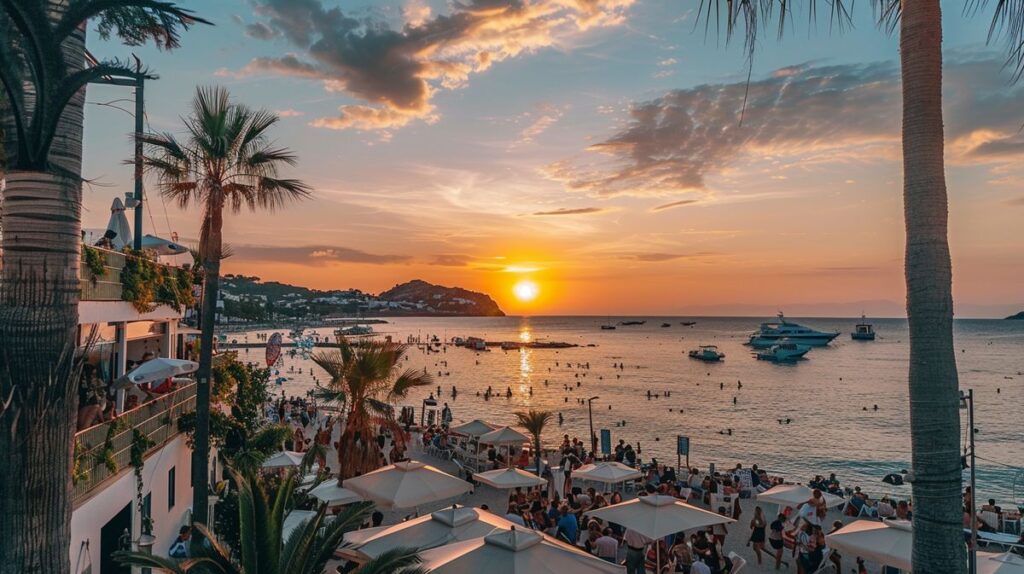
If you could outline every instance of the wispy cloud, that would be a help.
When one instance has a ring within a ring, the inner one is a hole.
[[[625,253],[617,254],[616,257],[620,259],[627,260],[645,262],[661,262],[672,261],[687,258],[705,257],[713,255],[715,253],[708,252],[694,253],[690,254],[686,253],[645,252],[644,252],[637,252],[633,253]]]
[[[681,200],[663,204],[651,208],[651,212],[656,212],[673,209],[684,206],[689,205],[695,204],[701,201],[697,199],[685,199]]]
[[[323,265],[331,263],[354,263],[380,265],[387,264],[406,263],[412,260],[411,256],[401,255],[375,254],[351,248],[320,245],[298,246],[285,247],[279,246],[249,245],[232,245],[234,257],[240,259],[259,261],[268,261],[292,263],[311,265]]]
[[[554,216],[577,215],[595,214],[608,211],[608,208],[594,207],[584,207],[580,208],[562,208],[546,211],[540,211],[532,213],[533,216]]]
[[[538,0],[529,3],[505,0],[469,0],[452,4],[451,13],[432,16],[428,5],[415,1],[404,7],[406,25],[399,31],[378,20],[354,17],[338,7],[326,7],[321,0],[254,0],[255,11],[261,21],[246,27],[250,36],[262,39],[285,38],[299,53],[252,59],[237,75],[268,73],[322,81],[328,91],[345,93],[365,103],[341,105],[337,116],[316,118],[310,124],[316,127],[365,130],[398,128],[416,120],[437,121],[438,115],[432,100],[437,91],[464,87],[471,75],[483,72],[496,63],[554,45],[588,29],[620,25],[625,20],[626,10],[636,0]]]
[[[277,115],[282,118],[286,118],[297,117],[304,115],[304,112],[299,111],[294,109],[288,108],[289,109],[276,110],[273,112]]]
[[[544,104],[538,108],[538,110],[530,115],[531,123],[521,131],[518,144],[532,143],[535,139],[560,120],[564,113],[564,108],[550,104]]]

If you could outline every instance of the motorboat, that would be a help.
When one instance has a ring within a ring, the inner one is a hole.
[[[708,362],[715,362],[725,358],[725,354],[720,352],[717,346],[713,345],[702,345],[697,348],[690,350],[688,354],[690,358],[696,359]]]
[[[837,332],[828,332],[818,331],[786,320],[781,312],[778,315],[778,321],[762,323],[758,331],[751,335],[747,344],[758,349],[767,349],[786,338],[790,342],[810,347],[823,346],[827,345],[841,333]]]
[[[666,328],[671,327],[671,324],[669,323],[662,323],[661,326],[662,328]]]
[[[696,321],[684,321],[680,323],[683,326],[692,326],[696,325]]]
[[[647,322],[643,320],[630,320],[628,321],[623,321],[619,322],[619,325],[626,326],[636,326],[643,325]]]
[[[617,326],[609,324],[604,324],[599,327],[603,330],[615,330]]]
[[[766,360],[774,362],[791,362],[801,359],[811,348],[806,345],[783,340],[773,345],[762,351],[755,354],[757,360]]]
[[[365,336],[373,333],[372,327],[365,325],[355,325],[353,326],[337,329],[333,332],[337,336]]]
[[[871,341],[875,340],[876,335],[872,324],[866,322],[866,317],[862,314],[862,321],[855,326],[855,330],[851,333],[851,337],[853,340],[866,341]]]

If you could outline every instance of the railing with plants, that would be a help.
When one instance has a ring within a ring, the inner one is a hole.
[[[121,415],[112,421],[83,430],[76,434],[72,475],[74,484],[73,502],[76,506],[86,499],[93,490],[125,469],[132,467],[141,472],[141,464],[146,454],[164,444],[179,434],[177,421],[183,415],[194,411],[196,399],[196,384],[192,383],[174,390]]]
[[[143,253],[130,250],[119,252],[83,245],[80,278],[83,300],[102,301],[128,301],[141,313],[151,312],[158,304],[167,305],[178,311],[194,303],[193,289],[194,277],[191,270],[161,264]]]

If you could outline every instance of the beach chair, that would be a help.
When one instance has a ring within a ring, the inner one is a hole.
[[[728,553],[728,557],[732,565],[729,574],[737,574],[745,567],[747,563],[746,559],[742,557],[735,552],[733,551]]]
[[[735,509],[736,500],[737,496],[720,494],[712,494],[710,498],[710,511],[717,513],[719,508],[725,507],[728,516],[733,516]]]

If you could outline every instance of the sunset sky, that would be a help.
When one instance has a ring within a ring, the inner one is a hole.
[[[228,220],[225,237],[235,250],[223,270],[324,289],[356,287],[373,293],[414,278],[489,292],[507,312],[538,314],[765,314],[780,308],[793,315],[901,315],[904,292],[902,273],[903,229],[899,145],[900,101],[897,41],[873,25],[869,3],[856,3],[855,30],[830,33],[826,14],[811,28],[801,11],[781,42],[769,29],[758,44],[749,86],[743,45],[696,24],[696,0],[481,0],[445,1],[220,0],[183,2],[217,24],[188,31],[178,51],[135,50],[161,79],[147,86],[147,115],[151,130],[177,132],[196,85],[225,85],[239,101],[279,112],[276,141],[295,150],[301,161],[293,173],[315,188],[314,198],[274,214],[245,214]],[[1001,316],[1024,309],[1024,134],[1024,83],[1013,85],[999,43],[986,47],[987,15],[964,17],[958,4],[945,6],[945,106],[955,292],[958,316]],[[86,128],[86,228],[105,227],[111,200],[131,189],[131,117],[103,103],[132,96],[127,88],[89,87]],[[164,237],[175,231],[186,245],[197,237],[198,210],[183,212],[152,194],[145,225]],[[100,57],[127,57],[132,49],[91,38],[90,49]],[[528,304],[515,299],[512,286],[525,278],[537,284],[539,296]]]

